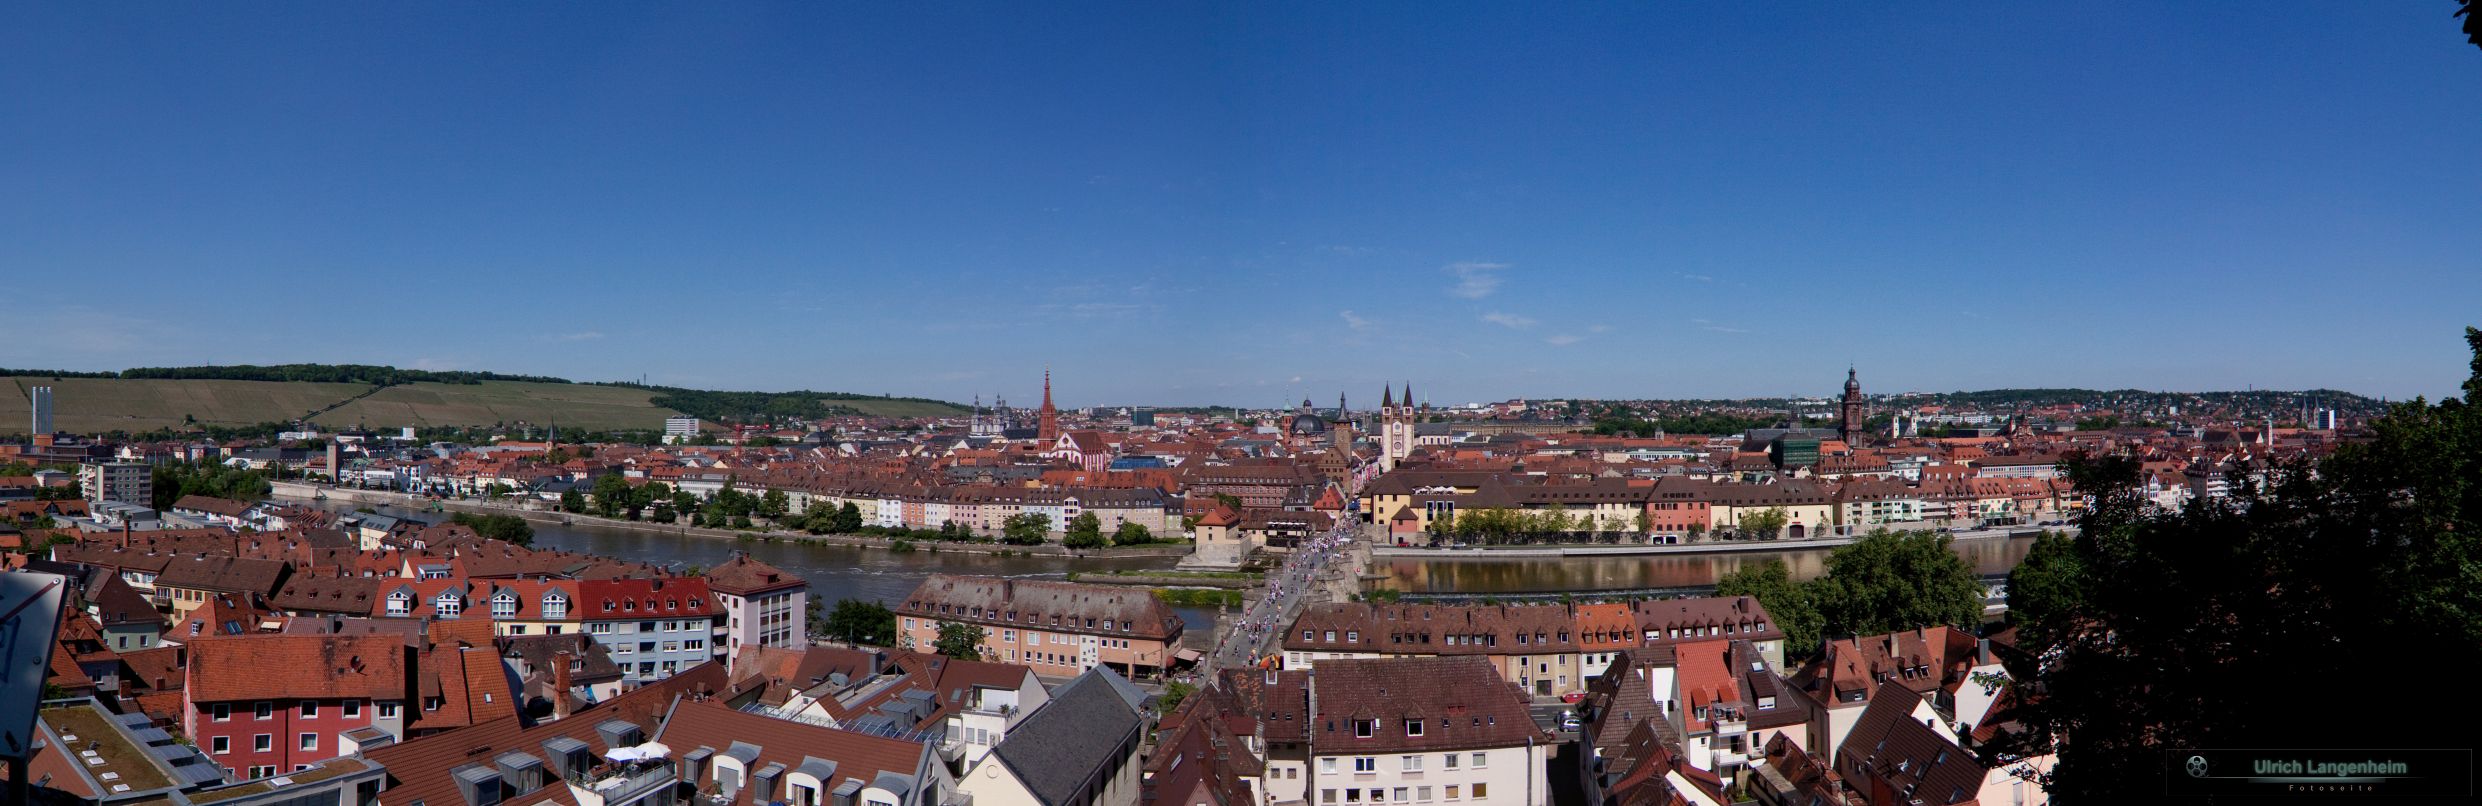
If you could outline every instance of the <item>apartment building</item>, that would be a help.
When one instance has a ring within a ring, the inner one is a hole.
[[[1158,673],[1171,664],[1185,625],[1153,592],[1141,588],[968,576],[932,575],[896,606],[899,647],[926,651],[936,643],[940,623],[967,623],[983,628],[983,653],[992,661],[1027,665],[1044,675],[1069,676],[1103,664],[1128,678]]]

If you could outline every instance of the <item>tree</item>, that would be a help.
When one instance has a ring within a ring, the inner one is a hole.
[[[936,654],[963,660],[983,660],[981,644],[986,632],[984,628],[972,624],[944,621],[939,623],[933,649]]]
[[[759,510],[761,514],[772,520],[781,520],[790,512],[790,503],[788,494],[781,490],[769,489],[760,498]]]
[[[1939,625],[1971,629],[1982,621],[1983,586],[1970,567],[1951,549],[1952,537],[1928,532],[1892,532],[1881,529],[1834,550],[1826,560],[1826,573],[1808,586],[1825,637],[1868,635]]]
[[[896,639],[895,617],[891,610],[878,602],[847,598],[839,601],[821,624],[823,633],[829,637],[850,643],[874,646],[892,646]]]
[[[2020,642],[2026,644],[2048,644],[2054,637],[2046,631],[2083,605],[2083,587],[2086,583],[2086,571],[2074,539],[2064,534],[2046,531],[2037,537],[2024,558],[2008,577],[2009,623],[2020,630]]]
[[[2344,443],[2329,457],[2235,470],[2228,499],[2197,499],[2176,512],[2152,506],[2143,493],[2140,463],[2129,456],[2072,456],[2063,464],[2068,478],[2093,504],[2080,518],[2073,563],[2047,558],[2024,590],[2011,589],[2011,608],[2025,607],[2020,656],[2009,658],[2009,677],[2041,693],[2017,711],[2026,730],[2008,735],[1987,754],[2000,760],[2056,749],[2058,761],[2043,783],[2055,799],[2102,802],[2161,796],[2160,784],[2126,771],[2160,768],[2164,750],[2177,747],[2456,747],[2470,744],[2469,727],[2457,719],[2401,719],[2384,731],[2351,730],[2368,718],[2364,713],[2304,714],[2299,707],[2301,681],[2371,681],[2402,677],[2412,656],[2425,668],[2463,670],[2482,658],[2482,522],[2482,384],[2482,330],[2465,332],[2474,357],[2462,399],[2401,402],[2372,424],[2366,441]]]
[[[617,473],[608,473],[597,478],[593,485],[594,508],[597,514],[607,518],[616,517],[629,510],[636,494],[625,477]]]
[[[1164,692],[1158,697],[1157,708],[1159,714],[1168,714],[1175,710],[1180,703],[1196,692],[1197,686],[1191,683],[1175,680],[1166,684]]]
[[[1776,538],[1789,521],[1786,510],[1781,506],[1769,508],[1740,516],[1740,530],[1753,536],[1769,539]]]
[[[528,522],[518,516],[503,514],[487,514],[457,513],[451,516],[451,522],[469,527],[482,537],[500,540],[521,546],[530,546],[535,533]]]
[[[1645,509],[1641,508],[1634,513],[1634,525],[1636,533],[1640,538],[1651,533],[1651,518]]]
[[[630,519],[637,520],[644,509],[662,502],[668,502],[673,495],[669,486],[660,482],[650,482],[634,488],[630,498],[628,515]]]
[[[1787,566],[1780,560],[1770,559],[1756,565],[1746,565],[1718,579],[1716,593],[1720,596],[1752,596],[1760,602],[1786,636],[1787,658],[1811,656],[1820,648],[1821,617],[1806,585],[1791,580]]]
[[[854,503],[849,501],[842,504],[833,523],[833,532],[843,534],[851,534],[859,531],[863,524],[863,518],[858,506]]]
[[[1002,542],[1012,545],[1038,545],[1044,543],[1050,528],[1050,519],[1047,514],[1036,512],[1022,512],[1010,516],[1003,521],[1003,530]]]
[[[576,488],[572,487],[562,492],[559,499],[561,511],[569,513],[584,513],[587,507],[585,497]]]
[[[1154,542],[1154,536],[1148,528],[1141,524],[1131,521],[1123,521],[1113,534],[1112,539],[1113,544],[1122,546],[1139,545]]]
[[[1062,546],[1075,549],[1090,549],[1104,547],[1107,543],[1101,532],[1100,519],[1092,512],[1088,510],[1069,520],[1063,537]]]

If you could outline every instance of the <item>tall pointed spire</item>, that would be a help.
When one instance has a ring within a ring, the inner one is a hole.
[[[1051,390],[1051,374],[1048,366],[1045,368],[1043,400],[1039,410],[1038,438],[1046,448],[1057,443],[1060,436],[1058,426],[1057,411],[1052,399]]]
[[[1388,384],[1383,387],[1383,396],[1381,405],[1383,410],[1394,407],[1393,387],[1392,384]]]

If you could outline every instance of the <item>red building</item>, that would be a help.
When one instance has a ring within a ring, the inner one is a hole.
[[[400,740],[410,711],[407,700],[411,678],[410,650],[402,637],[389,635],[291,635],[255,633],[203,638],[190,643],[182,727],[206,755],[237,778],[262,778],[296,771],[340,755],[341,734],[372,726]]]

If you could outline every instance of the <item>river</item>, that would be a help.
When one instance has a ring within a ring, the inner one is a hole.
[[[759,540],[725,540],[582,524],[562,525],[536,523],[534,545],[671,566],[710,566],[726,561],[733,549],[808,579],[813,595],[830,604],[844,597],[895,603],[934,573],[989,575],[1036,579],[1063,579],[1068,571],[1165,569],[1177,562],[1177,557],[1081,558],[920,552],[896,553],[883,550]],[[1806,580],[1822,575],[1829,548],[1689,555],[1434,560],[1398,557],[1373,560],[1380,586],[1418,594],[1547,594],[1600,591],[1659,591],[1688,593],[1712,587],[1719,575],[1769,559],[1785,560],[1794,579]],[[2003,574],[2013,568],[2031,546],[2031,538],[1994,538],[1956,542],[1955,550],[1981,575]],[[1174,608],[1202,642],[1216,619],[1214,608]],[[382,505],[382,513],[433,521],[445,516]],[[353,503],[330,499],[315,504],[336,511],[352,511]]]
[[[754,559],[808,579],[812,594],[830,605],[845,597],[893,604],[902,600],[927,576],[940,573],[1001,576],[1034,579],[1064,579],[1069,571],[1169,569],[1178,557],[1076,558],[1053,556],[1019,556],[921,551],[906,553],[841,546],[809,545],[757,539],[734,540],[648,532],[583,523],[564,525],[534,523],[534,547],[600,555],[681,568],[716,565],[729,560],[732,550],[746,551]],[[1175,608],[1192,630],[1210,631],[1215,616],[1213,608]],[[444,514],[380,505],[383,514],[434,522],[445,518]],[[329,498],[315,504],[333,511],[350,512],[361,505]]]
[[[1831,547],[1806,549],[1681,555],[1436,560],[1414,557],[1386,557],[1375,559],[1373,572],[1385,578],[1380,585],[1413,594],[1549,594],[1596,591],[1656,591],[1685,593],[1711,588],[1720,576],[1770,560],[1782,560],[1795,580],[1808,580],[1823,575]],[[2012,570],[2031,548],[2032,537],[1965,540],[1955,542],[1951,548],[1980,575],[2000,575]]]

